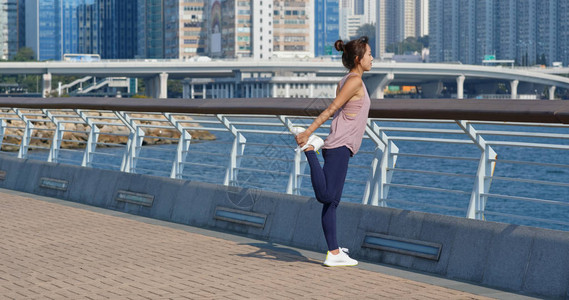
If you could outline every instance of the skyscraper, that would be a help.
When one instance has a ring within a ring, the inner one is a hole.
[[[78,31],[77,35],[78,41],[78,53],[89,54],[99,54],[101,51],[99,41],[99,12],[94,3],[94,0],[87,0],[77,6],[77,24]]]
[[[164,58],[164,41],[164,0],[138,0],[137,7],[137,56],[143,58]]]
[[[99,18],[98,23],[100,51],[101,58],[117,59],[134,58],[136,53],[136,44],[137,36],[136,32],[137,20],[136,10],[137,6],[137,0],[97,0],[98,12]]]
[[[339,39],[339,0],[315,0],[314,3],[314,52],[316,56],[331,55],[336,51],[333,49],[335,41]]]
[[[77,53],[78,49],[78,31],[77,8],[79,0],[62,0],[61,5],[61,41],[62,55],[68,53]]]
[[[21,8],[18,0],[0,0],[0,59],[4,59],[4,60],[12,58],[17,52],[21,44],[21,39],[25,36],[22,34],[23,28],[20,21],[21,13]]]
[[[26,20],[26,46],[31,48],[34,51],[36,59],[41,61],[46,60],[60,60],[63,54],[62,47],[62,26],[61,22],[62,10],[62,0],[26,0],[25,8],[26,12],[25,16]]]

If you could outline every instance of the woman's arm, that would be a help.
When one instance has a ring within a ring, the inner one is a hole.
[[[344,85],[337,95],[333,101],[313,122],[305,131],[297,135],[296,138],[297,144],[301,147],[305,145],[307,141],[309,136],[332,116],[333,116],[335,112],[353,97],[359,93],[360,89],[362,89],[362,81],[361,77],[357,76],[352,76],[347,79]]]

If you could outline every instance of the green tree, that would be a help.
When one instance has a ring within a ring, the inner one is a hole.
[[[356,37],[367,36],[369,39],[368,43],[369,43],[372,53],[372,55],[375,55],[376,51],[375,50],[375,26],[371,24],[363,24],[363,25],[359,27],[356,31]]]
[[[429,44],[429,36],[424,36],[419,38],[413,37],[407,37],[404,41],[397,43],[391,44],[386,47],[386,51],[397,54],[401,54],[417,52],[421,52],[423,48],[428,48]]]
[[[420,37],[416,40],[423,45],[423,48],[428,48],[429,46],[429,36],[428,35]]]
[[[33,61],[35,60],[34,56],[35,57],[34,53],[32,49],[27,47],[23,47],[22,49],[21,47],[13,58],[12,61]]]
[[[183,85],[181,81],[179,80],[168,80],[167,82],[168,94],[168,98],[182,98],[183,94]]]
[[[357,37],[364,36],[366,36],[371,39],[374,38],[375,38],[375,26],[371,24],[363,24],[363,25],[359,27],[356,31],[356,33]]]

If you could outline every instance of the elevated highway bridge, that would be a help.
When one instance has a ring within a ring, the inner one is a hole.
[[[264,61],[242,60],[215,60],[204,62],[177,60],[113,60],[93,62],[17,62],[2,63],[0,74],[35,74],[43,76],[43,96],[50,95],[52,87],[52,75],[96,76],[101,77],[131,77],[144,79],[146,83],[146,94],[154,98],[167,98],[167,79],[183,79],[185,98],[207,98],[223,98],[246,97],[333,97],[337,80],[346,73],[345,68],[338,61],[322,61],[314,60],[285,60]],[[547,91],[548,99],[554,99],[556,90],[569,90],[569,78],[557,74],[569,73],[566,68],[546,69],[527,69],[453,64],[403,63],[375,62],[371,71],[366,73],[364,79],[371,96],[377,98],[383,98],[384,88],[388,85],[414,85],[420,87],[423,97],[432,98],[440,98],[445,90],[459,99],[477,94],[494,94],[498,91],[507,94],[510,99],[519,99],[518,94],[535,94]]]

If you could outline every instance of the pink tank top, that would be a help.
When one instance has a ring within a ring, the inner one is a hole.
[[[344,146],[351,150],[352,156],[356,154],[360,148],[368,117],[370,105],[370,99],[364,83],[362,83],[365,94],[361,99],[348,101],[339,109],[335,112],[330,129],[330,133],[326,139],[323,148],[328,149],[336,148]],[[341,90],[346,80],[351,76],[358,76],[354,73],[349,73],[344,76],[340,82],[340,90]]]

